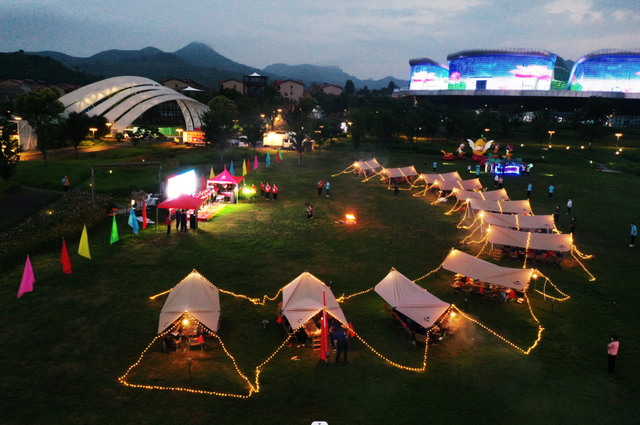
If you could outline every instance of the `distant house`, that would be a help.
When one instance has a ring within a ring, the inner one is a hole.
[[[203,92],[210,93],[214,91],[212,89],[195,81],[191,79],[185,79],[171,78],[161,80],[160,83],[163,86],[185,94],[187,95],[191,92]]]
[[[297,80],[277,80],[273,83],[273,87],[286,99],[296,102],[304,95],[304,85],[301,81]]]
[[[343,89],[339,86],[332,84],[328,84],[324,84],[315,86],[304,91],[304,96],[310,96],[313,94],[320,92],[327,94],[339,96],[343,93]]]
[[[252,97],[256,97],[262,95],[264,88],[267,84],[268,77],[254,73],[247,76],[243,76],[243,91],[244,95]]]
[[[226,89],[235,90],[240,93],[242,94],[244,91],[243,84],[241,81],[234,79],[227,79],[225,80],[221,80],[219,81],[220,89],[221,91]]]

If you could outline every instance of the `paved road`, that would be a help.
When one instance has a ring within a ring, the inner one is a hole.
[[[71,158],[75,157],[75,149],[72,147],[66,147],[47,151],[47,158]],[[130,142],[124,142],[118,144],[85,148],[78,148],[78,154],[79,158],[83,153],[103,151],[128,146],[132,146]],[[23,161],[44,160],[41,152],[36,150],[32,151],[25,151],[20,154],[20,160]]]

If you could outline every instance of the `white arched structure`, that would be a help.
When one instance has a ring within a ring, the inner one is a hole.
[[[136,119],[147,110],[161,103],[171,101],[177,101],[185,120],[186,130],[193,130],[202,125],[201,116],[208,110],[207,106],[173,90],[165,87],[152,80],[142,77],[125,76],[106,79],[81,88],[63,96],[59,100],[65,105],[65,116],[71,112],[86,113],[90,116],[100,115],[105,117],[109,122],[113,122],[112,131],[121,131],[125,129]]]

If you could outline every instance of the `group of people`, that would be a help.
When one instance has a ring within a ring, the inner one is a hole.
[[[317,187],[318,189],[318,196],[320,197],[322,194],[323,186],[325,189],[325,193],[326,197],[329,197],[330,187],[330,182],[328,179],[324,184],[322,180],[319,180],[318,183]]]
[[[174,214],[174,218],[176,225],[176,231],[179,231],[181,233],[187,233],[187,215],[186,210],[182,209],[176,209]],[[169,214],[166,219],[167,230],[167,234],[170,234],[172,225],[171,221],[171,214]]]
[[[272,187],[269,183],[270,182],[265,183],[261,181],[260,186],[260,196],[261,198],[265,198],[267,200],[271,200],[271,194],[273,194],[273,200],[277,202],[278,192],[278,188],[276,184],[274,183]],[[252,187],[255,189],[255,186]]]

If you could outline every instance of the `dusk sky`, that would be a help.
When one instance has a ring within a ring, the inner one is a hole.
[[[7,52],[19,50],[32,51],[51,50],[84,57],[109,49],[131,50],[152,46],[171,53],[194,41],[204,42],[226,57],[246,65],[262,68],[273,63],[335,65],[360,79],[392,76],[408,80],[410,72],[408,61],[413,58],[427,57],[446,63],[447,54],[466,49],[508,47],[545,49],[571,60],[598,49],[640,49],[640,2],[636,0],[397,0],[393,2],[377,0],[327,0],[319,2],[285,0],[278,2],[251,1],[187,0],[180,2],[164,0],[0,0],[0,14],[3,24],[0,28],[0,51]]]

